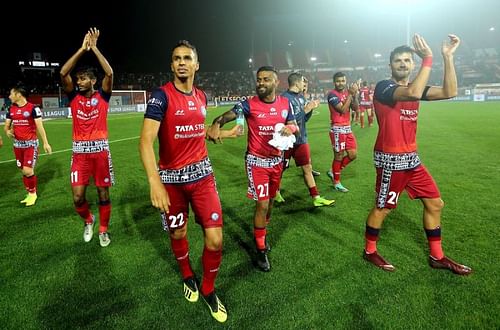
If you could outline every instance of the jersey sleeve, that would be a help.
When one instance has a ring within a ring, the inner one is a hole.
[[[293,106],[291,102],[289,100],[288,102],[288,106],[289,110],[286,118],[286,122],[293,121],[295,120],[295,117],[293,111]]]
[[[327,96],[327,102],[335,108],[340,102],[341,102],[339,97],[335,94],[332,92],[330,92]]]
[[[67,93],[69,103],[70,102],[77,96],[77,91],[75,90],[70,91],[72,92]]]
[[[245,117],[249,115],[250,111],[249,102],[246,100],[235,104],[231,110],[232,111],[238,116],[242,111],[244,115],[245,115]]]
[[[384,80],[377,83],[374,94],[374,99],[383,104],[389,105],[393,105],[395,102],[393,98],[393,93],[394,95],[395,90],[399,85],[393,81],[391,80]]]
[[[105,101],[109,103],[109,101],[111,97],[111,93],[104,92],[100,87],[98,91],[101,96]]]
[[[163,90],[158,88],[154,90],[148,100],[144,118],[152,119],[158,121],[162,121],[166,111],[168,107],[168,98],[166,94]]]
[[[42,116],[42,112],[40,108],[41,107],[35,106],[33,106],[31,116],[34,119],[41,118]]]

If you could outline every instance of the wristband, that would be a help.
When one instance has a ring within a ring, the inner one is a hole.
[[[297,126],[295,125],[291,125],[292,124],[284,126],[287,127],[292,133],[293,135],[297,130]]]
[[[422,63],[422,67],[432,67],[432,63],[433,57],[431,56],[427,56],[423,58]]]

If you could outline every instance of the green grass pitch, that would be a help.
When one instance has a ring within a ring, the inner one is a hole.
[[[20,171],[16,168],[9,140],[4,136],[4,145],[0,150],[0,323],[2,329],[58,329],[62,328],[123,329],[205,329],[220,328],[247,329],[408,329],[498,329],[500,305],[498,242],[500,163],[500,103],[431,102],[421,104],[418,137],[420,158],[436,179],[446,205],[442,216],[444,250],[447,255],[472,267],[475,273],[468,277],[459,277],[447,271],[431,269],[427,263],[428,248],[422,225],[422,204],[403,195],[397,208],[386,220],[378,246],[381,253],[396,266],[395,273],[387,273],[368,264],[361,257],[366,216],[374,202],[374,169],[372,163],[372,150],[377,128],[353,127],[358,143],[358,158],[343,171],[342,183],[351,190],[346,194],[334,192],[326,173],[333,157],[328,135],[328,108],[322,105],[307,125],[314,168],[323,174],[315,179],[321,194],[337,201],[334,207],[314,208],[299,169],[293,166],[284,174],[281,191],[287,203],[275,206],[269,230],[271,273],[261,273],[253,267],[252,221],[254,202],[246,198],[247,181],[244,171],[245,138],[228,139],[221,145],[209,144],[209,155],[213,163],[224,214],[224,255],[216,286],[220,297],[228,309],[229,319],[223,326],[214,321],[203,301],[192,304],[184,300],[179,272],[157,212],[150,204],[149,189],[138,153],[138,138],[142,120],[142,114],[109,115],[109,131],[116,184],[111,190],[112,212],[110,225],[111,245],[101,249],[97,237],[85,244],[82,238],[83,225],[73,207],[69,180],[71,120],[44,121],[55,154],[40,156],[36,169],[39,180],[39,199],[34,207],[26,208],[18,202],[24,197]],[[193,269],[201,276],[202,233],[191,216],[188,229]],[[86,194],[93,210],[97,212],[95,187],[90,186]],[[208,122],[228,107],[210,109]]]

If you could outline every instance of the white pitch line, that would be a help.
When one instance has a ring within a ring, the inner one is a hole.
[[[134,136],[136,137],[132,137],[109,141],[109,144],[117,142],[120,142],[130,140],[137,139],[140,137],[138,136]],[[72,151],[72,148],[68,148],[70,149],[66,149],[55,151],[53,151],[51,155],[65,152]],[[17,159],[10,159],[8,160],[0,161],[0,164],[4,163],[13,162]],[[45,156],[50,155],[46,153],[42,154],[39,153],[39,156]],[[3,149],[5,146],[4,144],[4,146]]]

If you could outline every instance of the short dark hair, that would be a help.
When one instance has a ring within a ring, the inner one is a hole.
[[[277,76],[278,74],[278,73],[275,67],[271,66],[262,66],[257,70],[257,74],[264,71],[269,72],[269,71],[274,72]]]
[[[346,77],[346,74],[342,72],[336,72],[333,76],[333,81],[334,81],[338,78],[342,77]]]
[[[292,72],[288,77],[288,84],[289,86],[293,86],[296,85],[297,82],[302,81],[303,81],[303,76],[301,73],[297,72]]]
[[[91,79],[97,79],[97,71],[94,67],[88,66],[83,66],[81,67],[80,67],[75,70],[75,74],[76,76],[81,75],[85,75],[89,77]]]
[[[196,47],[187,40],[182,39],[184,40],[179,40],[174,47],[173,47],[171,52],[173,53],[175,49],[181,47],[185,47],[191,49],[194,53],[197,59],[198,59],[198,56]]]
[[[19,93],[24,97],[27,98],[29,96],[29,92],[27,87],[22,83],[18,83],[11,89]]]
[[[405,53],[411,53],[413,58],[413,52],[412,48],[406,45],[402,45],[395,48],[390,54],[390,63],[392,63],[392,61],[395,56],[395,55]]]

